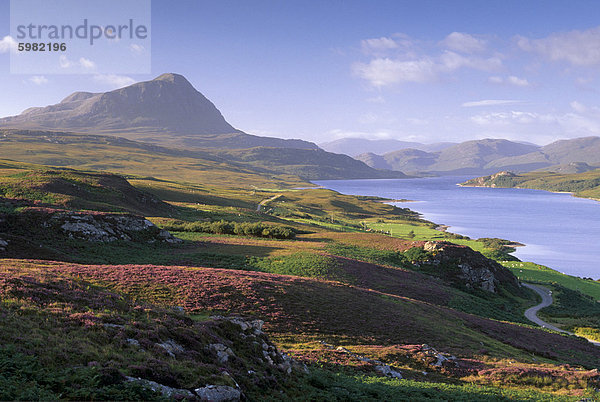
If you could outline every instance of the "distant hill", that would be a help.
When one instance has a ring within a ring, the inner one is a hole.
[[[358,159],[378,169],[384,169],[399,170],[405,172],[423,172],[439,174],[483,174],[497,171],[495,167],[490,167],[490,163],[501,158],[511,157],[535,152],[539,146],[521,143],[500,139],[484,139],[469,141],[451,146],[437,152],[427,152],[416,149],[405,149],[388,153],[378,157],[371,154],[363,154],[356,157]]]
[[[252,149],[242,150],[223,150],[215,151],[215,155],[239,164],[250,166],[257,169],[279,174],[288,174],[295,175],[307,180],[326,179],[336,179],[397,178],[406,178],[407,176],[400,171],[384,170],[378,170],[346,155],[332,153],[321,150],[281,149],[258,147]]]
[[[177,74],[168,73],[162,75],[151,81],[141,82],[119,89],[104,93],[76,92],[68,96],[59,103],[51,106],[29,108],[19,115],[0,119],[0,128],[41,129],[85,133],[117,135],[121,137],[169,146],[219,148],[246,148],[258,146],[284,147],[310,149],[319,149],[315,144],[305,141],[253,136],[236,129],[227,122],[214,104],[192,86],[186,78]]]
[[[385,140],[374,140],[358,138],[344,138],[337,140],[318,144],[321,148],[329,152],[345,154],[350,156],[354,156],[365,153],[370,153],[380,155],[393,151],[409,148],[417,149],[430,152],[435,152],[456,144],[451,142],[442,142],[431,144],[424,144],[416,142],[410,142],[391,139]]]
[[[600,165],[600,137],[591,136],[567,140],[560,140],[545,146],[534,152],[513,157],[502,158],[497,160],[490,164],[490,167],[501,170],[529,171],[549,167],[555,165],[567,164],[575,162],[581,162],[593,165]]]
[[[503,171],[489,176],[485,176],[473,179],[461,184],[465,186],[509,188],[523,188],[534,189],[558,192],[570,192],[579,197],[596,199],[600,199],[600,168],[579,173],[550,172],[540,171],[517,174],[507,171]]]
[[[386,153],[380,156],[373,153],[364,153],[355,157],[370,166],[379,169],[398,170],[407,173],[423,173],[447,175],[458,174],[466,174],[487,175],[506,170],[516,172],[524,172],[540,170],[561,173],[580,173],[595,169],[600,165],[600,137],[583,137],[574,139],[557,141],[541,147],[534,144],[523,142],[515,142],[502,139],[488,139],[468,141],[445,148],[437,152],[428,152],[416,149],[404,149]]]
[[[570,162],[572,163],[555,165],[537,170],[541,172],[551,172],[563,174],[567,174],[582,173],[598,169],[600,166],[592,166],[584,162]]]

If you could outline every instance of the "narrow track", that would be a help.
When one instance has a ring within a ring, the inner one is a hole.
[[[533,290],[537,293],[542,297],[542,302],[539,304],[526,310],[524,314],[527,319],[533,322],[542,327],[547,328],[551,330],[571,335],[575,335],[574,333],[567,331],[561,329],[540,319],[537,315],[537,312],[543,308],[550,306],[553,302],[552,294],[550,290],[544,287],[538,285],[534,285],[526,283],[522,283],[522,285],[528,288]],[[583,337],[596,346],[600,346],[600,342],[594,341],[588,338]]]

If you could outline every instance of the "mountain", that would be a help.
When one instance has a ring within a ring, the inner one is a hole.
[[[326,151],[354,156],[364,153],[370,153],[380,155],[387,153],[387,152],[409,148],[418,149],[424,151],[435,152],[456,144],[449,142],[442,142],[431,144],[424,144],[416,142],[410,142],[391,139],[387,140],[373,140],[358,138],[343,138],[338,140],[319,144],[320,147]]]
[[[323,151],[316,145],[307,141],[254,136],[235,129],[227,122],[217,108],[182,76],[175,74],[163,74],[155,79],[105,93],[75,92],[56,105],[25,110],[21,115],[0,119],[0,127],[6,147],[10,143],[27,142],[29,148],[35,148],[36,157],[10,151],[0,152],[2,156],[22,155],[17,160],[75,167],[89,164],[95,157],[82,155],[75,161],[65,150],[71,149],[73,155],[78,153],[77,144],[85,147],[90,143],[98,143],[100,147],[112,146],[125,147],[124,153],[160,154],[154,160],[175,157],[173,169],[190,159],[220,163],[224,170],[250,170],[249,174],[269,177],[279,174],[293,174],[306,179],[399,178],[405,177],[401,172],[381,172],[345,155],[337,155]],[[119,157],[109,163],[111,169],[121,171],[129,163]],[[55,143],[59,149],[48,150],[49,143]],[[227,154],[226,149],[240,151]],[[107,166],[90,166],[103,169]],[[11,129],[2,131],[3,126]]]
[[[575,162],[581,162],[593,165],[600,165],[600,137],[592,136],[566,140],[560,140],[545,146],[534,152],[514,157],[502,158],[493,162],[490,166],[498,170],[528,171],[545,168],[555,165],[563,165]]]
[[[379,157],[369,154],[363,154],[355,157],[371,166],[380,169],[386,169],[399,170],[405,172],[425,172],[439,174],[485,174],[497,171],[494,167],[490,167],[490,163],[498,159],[523,155],[535,152],[539,147],[535,145],[514,142],[502,139],[485,139],[464,142],[446,148],[437,152],[427,152],[416,149],[405,149],[387,153]]]
[[[566,174],[583,173],[594,170],[598,169],[598,166],[592,166],[584,162],[570,162],[572,163],[555,165],[537,170],[543,172],[550,172],[562,174]]]
[[[141,82],[119,89],[104,93],[76,92],[68,96],[59,103],[51,106],[29,108],[19,115],[0,119],[0,128],[41,129],[85,133],[117,135],[126,138],[164,145],[185,147],[232,148],[245,148],[260,146],[318,149],[317,145],[305,141],[253,136],[236,129],[227,122],[214,104],[192,86],[186,78],[177,74],[163,74],[151,81]]]
[[[493,161],[500,158],[520,155],[532,152],[538,149],[538,146],[514,142],[502,139],[484,139],[482,140],[467,141],[441,151],[434,167],[434,171],[446,171],[458,173],[470,173],[480,169],[489,170],[488,164]]]

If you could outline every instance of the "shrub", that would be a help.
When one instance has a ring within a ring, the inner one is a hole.
[[[170,223],[162,225],[162,228],[172,231],[195,232],[218,234],[226,234],[281,239],[293,239],[296,235],[295,229],[287,226],[272,224],[264,222],[234,222],[221,220],[210,222],[192,222],[186,223],[182,222]]]

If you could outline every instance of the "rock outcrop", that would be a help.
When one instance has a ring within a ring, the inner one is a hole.
[[[53,214],[45,225],[46,227],[55,226],[59,226],[61,230],[71,238],[75,238],[93,242],[111,242],[119,240],[131,241],[132,240],[142,240],[150,243],[158,241],[173,243],[179,243],[182,241],[174,237],[167,231],[159,229],[153,223],[142,217],[128,214],[92,214],[68,212]]]
[[[16,258],[68,258],[72,252],[68,240],[72,239],[96,244],[101,243],[132,242],[150,244],[176,244],[184,242],[173,236],[167,231],[159,228],[144,217],[130,214],[90,212],[75,212],[61,209],[26,207],[22,212],[0,215],[0,251],[5,256]]]
[[[160,394],[166,398],[220,402],[233,401],[238,401],[245,398],[242,386],[235,380],[234,376],[249,376],[254,382],[262,382],[260,376],[273,375],[272,370],[277,371],[282,378],[289,378],[293,370],[306,373],[307,368],[279,351],[262,330],[264,321],[247,319],[240,317],[212,316],[207,322],[221,334],[218,338],[220,342],[206,345],[204,349],[205,355],[219,366],[221,371],[220,382],[227,381],[229,385],[218,383],[209,383],[193,389],[174,388],[145,378],[125,376],[126,381],[133,382]],[[162,342],[154,344],[171,358],[176,359],[198,351],[187,349],[172,339],[168,339]],[[141,342],[135,339],[128,338],[126,341],[128,345],[139,348]],[[240,367],[246,367],[241,374]]]
[[[335,347],[323,341],[319,341],[322,345],[329,349],[335,349],[336,351],[344,353],[362,362],[372,365],[374,371],[382,375],[390,378],[401,379],[403,378],[402,373],[397,369],[384,363],[381,361],[376,359],[372,359],[362,355],[354,353],[347,349],[341,346]]]
[[[512,187],[512,179],[518,177],[518,175],[512,172],[508,171],[502,171],[492,175],[484,176],[472,179],[464,183],[459,184],[462,186],[473,187]]]
[[[423,264],[437,268],[435,271],[440,276],[456,285],[463,285],[468,288],[481,289],[489,292],[496,293],[500,285],[508,286],[516,289],[520,287],[518,280],[510,271],[498,263],[488,258],[466,246],[461,246],[446,242],[426,242],[424,246],[424,250],[430,252],[432,257]]]

